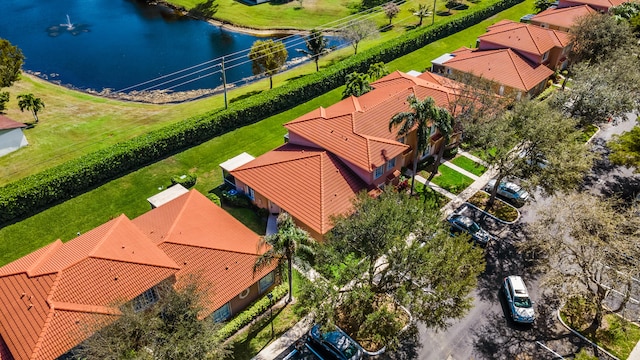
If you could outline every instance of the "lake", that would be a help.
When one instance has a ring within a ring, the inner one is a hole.
[[[105,88],[119,91],[167,89],[179,91],[218,87],[222,85],[219,57],[225,56],[226,79],[228,84],[242,85],[253,75],[247,53],[254,41],[262,38],[232,31],[201,21],[178,15],[172,10],[161,6],[149,6],[137,0],[4,0],[0,15],[0,37],[8,40],[21,49],[25,56],[23,69],[49,80],[80,89],[93,89],[99,91]],[[281,39],[285,44],[289,53],[289,60],[299,60],[300,55],[295,49],[306,49],[303,39],[299,36],[288,36]]]

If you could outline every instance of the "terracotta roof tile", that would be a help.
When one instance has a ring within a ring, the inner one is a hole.
[[[315,231],[323,234],[332,229],[331,216],[345,213],[351,210],[351,201],[358,192],[366,188],[366,184],[334,155],[323,150],[286,144],[263,155],[233,171],[232,175],[288,212],[294,217],[306,224]]]
[[[238,253],[227,251],[169,243],[163,243],[158,246],[173,259],[182,265],[182,269],[176,275],[178,280],[176,287],[187,285],[194,277],[198,284],[206,284],[201,294],[204,308],[203,315],[207,316],[235,297],[248,287],[273,270],[276,266],[265,267],[254,275],[253,269],[257,256],[244,253]],[[257,243],[250,239],[235,239],[239,242],[246,241],[248,245],[256,248]]]
[[[202,194],[195,190],[191,190],[187,193],[158,208],[153,209],[133,220],[133,223],[157,244],[165,242],[241,253],[256,254],[257,249],[256,245],[260,237]]]
[[[13,120],[6,116],[0,114],[0,130],[6,130],[18,128],[24,128],[27,126],[23,123],[19,122]]]
[[[531,18],[531,21],[535,21],[552,25],[564,28],[571,28],[580,17],[596,13],[598,12],[588,5],[579,5],[563,8],[549,8],[537,14]]]
[[[462,48],[452,52],[456,56],[445,63],[445,66],[462,72],[471,73],[507,86],[527,92],[546,79],[553,74],[553,71],[543,65],[535,65],[526,60],[510,49],[488,50],[473,50],[466,48]]]
[[[608,9],[614,6],[618,6],[628,1],[629,0],[565,0],[560,0],[558,7],[562,7],[562,8],[566,7],[575,6],[575,4],[584,4],[589,5],[593,7],[599,8]]]
[[[506,48],[538,55],[542,55],[554,47],[563,48],[570,43],[570,38],[568,34],[562,31],[547,29],[538,26],[506,20],[503,20],[493,25],[488,27],[488,32],[478,37],[480,41],[479,49],[496,49],[495,45]]]

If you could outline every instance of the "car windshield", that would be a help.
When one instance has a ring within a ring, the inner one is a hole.
[[[532,304],[529,298],[527,297],[514,297],[514,304],[516,307],[523,308],[528,308],[532,307]]]
[[[479,225],[474,222],[472,222],[468,228],[468,229],[470,233],[474,233],[478,232],[481,228],[480,229]]]

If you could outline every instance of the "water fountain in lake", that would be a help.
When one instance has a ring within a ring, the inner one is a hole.
[[[50,26],[47,30],[49,36],[54,37],[58,37],[62,32],[67,32],[75,36],[83,32],[89,32],[89,26],[86,24],[73,24],[70,19],[68,13],[66,16],[67,22],[62,24]]]

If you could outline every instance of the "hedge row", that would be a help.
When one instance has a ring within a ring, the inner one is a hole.
[[[272,90],[236,102],[228,109],[214,111],[179,122],[67,162],[11,183],[0,188],[0,224],[32,215],[45,208],[64,201],[139,168],[238,128],[258,121],[291,108],[344,84],[345,75],[355,71],[364,73],[370,64],[390,61],[419,49],[432,42],[458,32],[524,0],[502,0],[444,24],[414,29],[399,37],[339,62],[326,69],[289,82]]]
[[[257,317],[265,312],[272,304],[268,297],[265,296],[257,300],[247,308],[228,322],[218,331],[216,335],[219,339],[223,340],[228,338],[247,325]],[[272,290],[273,298],[273,303],[277,302],[288,293],[288,284],[282,284],[277,286]]]

